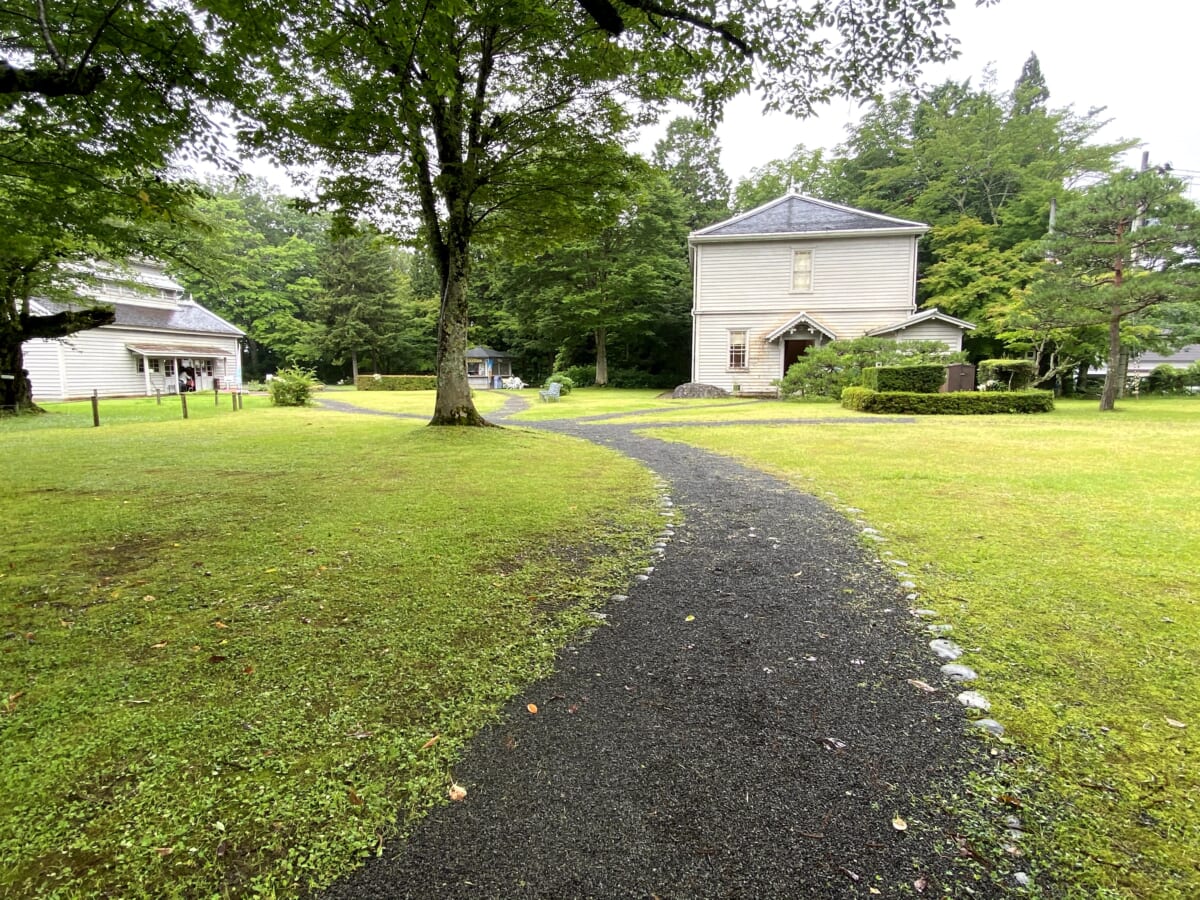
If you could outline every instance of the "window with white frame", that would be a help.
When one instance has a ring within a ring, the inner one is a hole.
[[[811,250],[793,250],[792,287],[792,292],[812,292],[813,259]]]
[[[479,360],[468,360],[467,365],[467,372],[468,376],[474,377],[483,376],[483,363]]]
[[[730,330],[729,335],[729,348],[728,357],[730,369],[744,369],[748,368],[747,340],[748,332],[744,330]]]

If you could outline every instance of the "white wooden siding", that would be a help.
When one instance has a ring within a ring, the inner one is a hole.
[[[37,339],[29,341],[22,345],[23,366],[28,372],[35,400],[56,400],[65,398],[63,380],[64,375],[60,342],[52,340]]]
[[[126,344],[169,342],[173,345],[220,348],[234,355],[215,359],[213,374],[225,387],[240,383],[240,375],[237,338],[216,335],[179,334],[130,329],[105,327],[79,332],[57,341],[32,341],[22,345],[27,367],[30,371],[34,400],[47,400],[89,397],[94,389],[102,396],[147,395],[146,376],[137,370],[138,356],[128,350]],[[48,356],[47,345],[57,345],[65,375],[65,384],[53,382],[44,372],[43,356]],[[167,377],[161,366],[158,373],[149,372],[151,394],[156,388],[168,393],[176,376]],[[29,363],[30,358],[38,360],[39,374],[35,374]],[[211,380],[204,378],[203,387],[211,390]],[[197,357],[207,358],[206,354],[197,353]]]
[[[875,327],[904,318],[914,310],[915,261],[914,236],[884,236],[800,241],[795,240],[696,245],[696,292],[694,306],[695,313],[739,311],[773,313],[807,311],[819,318],[846,310],[877,311]],[[812,250],[812,290],[803,293],[791,291],[793,252],[798,249]]]
[[[692,380],[732,391],[735,384],[745,393],[768,393],[774,391],[772,381],[780,377],[781,355],[781,342],[766,343],[765,337],[780,324],[774,318],[760,314],[735,314],[698,315],[694,322],[695,351]],[[733,370],[728,367],[729,332],[740,330],[747,331],[747,370]]]
[[[941,341],[947,344],[951,351],[960,351],[963,333],[960,328],[949,323],[934,320],[924,322],[896,331],[890,336],[899,341]]]

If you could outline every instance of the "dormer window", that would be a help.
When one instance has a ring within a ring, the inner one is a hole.
[[[794,250],[792,264],[792,292],[801,293],[810,293],[812,289],[813,262],[811,250]]]

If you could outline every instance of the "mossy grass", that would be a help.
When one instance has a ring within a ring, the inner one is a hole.
[[[982,678],[974,685],[992,701],[992,711],[1033,764],[1007,777],[1027,792],[994,800],[997,831],[1018,802],[1039,863],[1072,897],[1200,897],[1200,804],[1197,799],[1196,762],[1200,749],[1200,493],[1200,401],[1187,398],[1124,400],[1115,413],[1098,413],[1094,401],[1060,401],[1057,411],[1040,417],[927,417],[908,425],[857,425],[656,430],[650,433],[744,459],[858,514],[888,539],[880,547],[904,560],[920,595],[918,605],[936,609]]]
[[[160,422],[152,399],[119,419],[115,400],[108,428],[79,427],[71,404],[45,415],[0,422],[4,554],[0,571],[0,896],[103,897],[295,896],[330,880],[382,846],[383,838],[444,798],[462,747],[519,687],[551,668],[557,648],[590,619],[584,613],[627,582],[660,524],[648,472],[600,447],[520,429],[433,429],[414,422],[269,406],[256,407]]]

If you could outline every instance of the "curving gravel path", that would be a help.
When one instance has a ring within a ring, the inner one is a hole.
[[[503,723],[483,731],[454,773],[468,798],[434,810],[410,836],[324,892],[324,898],[528,897],[795,898],[915,896],[917,880],[925,896],[996,896],[999,889],[963,873],[963,885],[953,884],[953,827],[927,798],[987,760],[984,742],[966,735],[966,721],[892,572],[862,549],[858,529],[829,507],[770,476],[701,450],[635,435],[632,426],[510,422],[585,437],[642,461],[664,481],[663,540],[646,564],[654,570],[604,607],[604,622],[591,637],[563,650],[555,675],[529,686],[507,706]],[[942,686],[931,695],[908,683],[907,678]],[[892,825],[896,815],[908,821],[904,832]]]

